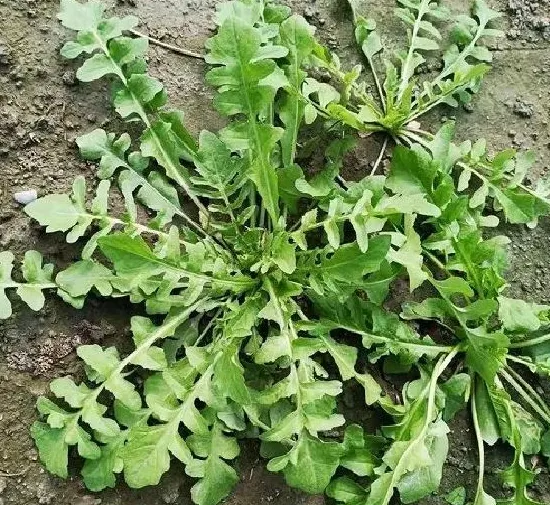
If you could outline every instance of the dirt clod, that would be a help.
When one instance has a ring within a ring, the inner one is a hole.
[[[516,38],[521,37],[530,42],[535,42],[541,38],[545,41],[550,41],[550,0],[541,0],[534,2],[527,0],[508,0],[507,7],[508,11],[511,15],[511,28],[508,34],[509,38]]]
[[[534,105],[526,102],[518,98],[513,106],[513,112],[517,115],[524,118],[531,118],[534,113]]]

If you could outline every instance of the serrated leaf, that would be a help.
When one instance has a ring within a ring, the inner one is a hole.
[[[328,485],[339,464],[339,460],[342,450],[338,443],[332,442],[323,442],[314,438],[304,431],[301,435],[288,460],[287,464],[283,470],[286,482],[291,486],[312,494],[322,493]]]
[[[94,261],[88,260],[84,260],[75,263],[65,270],[60,272],[56,277],[56,281],[60,288],[65,291],[71,296],[77,298],[88,294],[94,287],[98,290],[102,296],[110,296],[113,290],[111,285],[111,281],[114,277],[113,273],[103,265]]]
[[[83,4],[75,0],[61,0],[60,12],[58,14],[58,18],[66,28],[78,31],[91,31],[95,30],[102,19],[105,8],[103,4],[98,1],[93,0]]]
[[[304,61],[314,49],[313,29],[304,18],[295,15],[285,20],[281,25],[280,30],[281,44],[287,48],[289,64],[285,69],[288,80],[295,90],[299,90],[307,74],[301,68]],[[304,105],[298,96],[291,92],[286,96],[279,109],[279,115],[285,126],[285,131],[281,139],[281,145],[283,157],[283,167],[289,167],[293,164],[296,153],[298,140],[298,134],[304,114]]]
[[[138,426],[130,430],[128,441],[121,454],[124,464],[124,477],[128,485],[133,488],[140,488],[150,485],[155,485],[159,483],[162,476],[170,468],[170,453],[176,452],[180,453],[182,447],[186,447],[177,430],[177,425],[163,424],[156,426]],[[192,458],[187,448],[188,455],[186,463]]]
[[[369,248],[365,254],[361,253],[359,247],[355,244],[347,244],[341,247],[329,258],[322,261],[319,267],[319,271],[328,278],[343,282],[360,282],[364,275],[371,273],[376,271],[388,253],[390,244],[389,237],[381,236],[371,240],[369,244]]]
[[[41,461],[43,462],[49,472],[61,478],[67,478],[68,474],[68,446],[65,442],[65,429],[53,428],[46,424],[38,421],[31,426],[31,435],[35,442],[38,448]]]
[[[196,505],[215,505],[229,494],[239,479],[234,469],[227,464],[224,460],[234,459],[239,453],[239,448],[235,440],[227,437],[223,434],[219,423],[215,423],[210,433],[202,437],[192,435],[188,441],[189,445],[198,456],[207,459],[197,461],[193,468],[193,476],[201,478],[199,482],[191,488],[191,497]]]

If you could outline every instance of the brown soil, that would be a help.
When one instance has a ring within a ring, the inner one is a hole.
[[[40,250],[48,260],[61,266],[77,257],[77,249],[63,244],[60,236],[46,236],[25,217],[12,195],[21,190],[35,188],[41,194],[68,190],[75,175],[83,174],[92,180],[94,169],[79,159],[73,140],[77,136],[101,125],[108,128],[117,122],[108,102],[108,90],[105,84],[81,85],[75,82],[75,67],[57,56],[66,34],[55,19],[58,0],[0,0],[0,249],[20,254],[31,247]],[[129,305],[91,300],[82,311],[73,310],[51,298],[39,315],[15,303],[16,317],[0,324],[0,472],[13,476],[0,476],[0,505],[99,505],[169,504],[190,505],[188,490],[191,484],[177,462],[158,488],[133,491],[124,486],[93,496],[83,488],[76,471],[67,482],[50,477],[41,467],[28,430],[35,417],[34,404],[37,396],[45,393],[50,379],[61,374],[80,373],[73,349],[82,342],[108,341],[127,332]],[[459,122],[459,136],[474,139],[485,137],[495,150],[511,145],[537,150],[539,161],[534,178],[548,171],[550,164],[549,97],[550,83],[550,6],[547,0],[494,0],[491,4],[507,13],[508,38],[499,44],[494,67],[474,103],[473,111],[442,111]],[[115,11],[136,14],[142,21],[142,30],[165,41],[200,51],[212,28],[211,16],[216,0],[118,0]],[[211,90],[202,82],[206,65],[153,46],[149,54],[152,72],[164,81],[173,104],[186,110],[188,124],[195,133],[202,128],[217,129],[222,123],[210,106]],[[546,221],[538,230],[510,229],[513,240],[510,277],[515,292],[533,301],[550,302],[550,269],[546,258],[549,227]],[[287,488],[280,477],[268,473],[257,456],[258,449],[254,443],[245,443],[237,465],[242,478],[228,505],[297,504],[324,505],[325,498],[304,496]],[[344,0],[292,0],[291,6],[318,27],[326,43],[343,53],[359,59],[352,46],[350,15]],[[451,449],[440,496],[423,500],[424,505],[444,503],[443,494],[462,484],[471,494],[476,482],[476,451],[466,413],[453,423]],[[391,18],[394,0],[364,0],[365,12],[378,19],[387,40],[393,42],[403,37],[403,28]],[[509,463],[509,452],[497,448],[489,453],[488,490],[500,495],[497,472]],[[366,169],[379,153],[370,142],[362,146],[348,168],[350,174]],[[547,470],[538,480],[538,499],[550,504],[550,481]],[[465,8],[467,0],[446,0],[454,8]],[[441,121],[441,114],[431,119]]]

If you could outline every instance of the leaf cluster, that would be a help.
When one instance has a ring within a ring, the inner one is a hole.
[[[433,134],[419,129],[416,119],[436,106],[466,104],[477,90],[492,58],[482,40],[501,35],[490,24],[500,16],[481,0],[475,0],[472,16],[453,16],[435,1],[399,0],[396,15],[408,26],[408,47],[392,56],[386,51],[372,20],[365,19],[352,1],[356,39],[365,56],[379,96],[371,95],[358,67],[348,71],[316,38],[314,28],[284,6],[252,0],[219,3],[215,14],[216,34],[206,42],[207,82],[216,89],[214,107],[228,120],[221,132],[202,131],[196,139],[186,128],[183,112],[170,109],[162,83],[147,73],[147,40],[125,35],[138,24],[134,17],[108,17],[99,1],[61,0],[60,21],[77,35],[61,49],[63,57],[82,60],[76,76],[85,83],[106,77],[113,85],[113,109],[132,126],[132,133],[95,130],[76,140],[82,157],[97,165],[98,183],[90,199],[84,178],[76,178],[71,193],[47,195],[26,206],[25,212],[50,233],[62,232],[68,243],[83,242],[81,258],[57,274],[34,250],[25,254],[20,276],[13,280],[13,254],[0,252],[0,318],[11,316],[10,290],[36,311],[44,305],[43,290],[51,290],[78,309],[91,297],[125,298],[138,306],[131,320],[132,349],[123,356],[115,347],[81,346],[77,352],[87,377],[82,382],[66,376],[52,381],[50,396],[38,399],[40,418],[31,429],[43,463],[52,474],[67,478],[71,452],[85,460],[80,473],[92,492],[115,486],[119,473],[133,489],[158,484],[176,458],[195,482],[190,494],[197,505],[216,505],[229,494],[239,478],[231,463],[239,454],[239,437],[258,437],[269,470],[283,473],[288,484],[309,493],[324,493],[345,505],[388,505],[397,494],[403,504],[417,501],[438,490],[448,449],[449,421],[469,403],[480,452],[480,475],[474,505],[497,503],[484,489],[484,445],[502,440],[514,447],[515,459],[501,476],[513,495],[499,503],[534,504],[528,490],[536,475],[524,456],[549,453],[550,408],[524,374],[550,375],[549,307],[505,296],[506,237],[484,234],[501,220],[533,226],[550,211],[546,184],[531,189],[525,182],[534,155],[508,151],[489,157],[485,141],[454,143],[452,122]],[[396,143],[388,173],[346,182],[340,172],[359,135],[383,131]],[[383,421],[375,434],[349,422],[339,400],[345,390],[359,392],[366,409],[376,409]],[[427,56],[444,46],[442,71],[420,83],[418,75]],[[392,396],[379,374],[407,374],[403,389]],[[396,310],[389,294],[399,285],[407,285],[412,296]],[[439,26],[451,17],[453,23],[447,43]],[[327,149],[316,158],[311,151],[322,142]],[[385,80],[378,77],[378,62],[385,63]]]

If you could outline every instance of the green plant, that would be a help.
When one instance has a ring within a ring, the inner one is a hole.
[[[78,35],[61,50],[66,58],[86,57],[76,76],[84,83],[107,76],[114,82],[113,103],[120,116],[143,127],[139,139],[98,130],[77,139],[83,158],[100,163],[95,198],[88,204],[84,178],[76,178],[71,195],[48,195],[24,209],[49,232],[64,232],[69,243],[85,237],[81,259],[55,275],[37,252],[26,253],[20,280],[12,280],[13,255],[0,254],[0,317],[9,317],[12,308],[4,292],[13,289],[35,311],[43,306],[43,290],[51,290],[78,309],[88,296],[125,297],[144,308],[149,317],[135,315],[131,321],[134,350],[124,357],[115,349],[86,344],[76,351],[84,363],[87,380],[77,385],[69,376],[52,381],[51,391],[56,400],[40,398],[37,405],[42,418],[31,427],[43,464],[55,475],[67,477],[69,449],[73,447],[84,460],[81,476],[93,492],[115,486],[119,472],[131,488],[158,484],[174,456],[184,464],[187,475],[198,480],[190,492],[197,505],[214,505],[230,493],[239,477],[229,463],[239,455],[238,437],[259,437],[270,470],[283,473],[288,484],[310,493],[323,493],[346,505],[387,505],[397,491],[403,503],[412,503],[437,490],[448,448],[448,423],[469,401],[480,453],[480,477],[474,505],[496,503],[484,490],[484,444],[504,440],[515,449],[515,459],[503,475],[514,496],[499,503],[534,504],[527,491],[535,476],[524,455],[549,453],[550,407],[515,367],[548,376],[550,369],[549,307],[505,297],[506,237],[483,238],[483,228],[499,224],[493,210],[511,222],[532,224],[549,210],[543,183],[535,191],[522,184],[533,157],[508,151],[488,159],[484,143],[454,145],[452,123],[431,136],[411,123],[434,106],[468,100],[488,66],[466,63],[468,59],[487,61],[490,55],[478,40],[498,33],[487,25],[498,16],[481,1],[475,3],[476,20],[459,16],[441,74],[418,88],[414,74],[421,63],[420,51],[437,49],[439,33],[427,17],[444,18],[448,14],[433,2],[402,0],[398,15],[413,26],[408,50],[401,55],[399,69],[386,57],[387,72],[380,107],[359,80],[359,69],[343,72],[338,59],[316,41],[311,25],[282,6],[256,1],[236,1],[217,5],[217,34],[207,42],[208,82],[218,89],[213,104],[230,122],[217,134],[203,130],[197,142],[185,128],[182,113],[168,108],[162,84],[146,72],[147,41],[122,35],[137,24],[136,18],[106,18],[101,3],[62,0],[59,19]],[[339,176],[346,155],[355,145],[354,129],[364,133],[385,131],[400,144],[394,150],[389,173],[347,182]],[[360,385],[366,406],[383,411],[390,422],[373,435],[346,420],[336,399],[355,383]],[[371,66],[383,47],[371,22],[362,18],[353,4],[357,38]],[[307,162],[311,136],[329,140],[323,168],[307,178],[298,163]],[[394,280],[406,278],[415,295],[397,315],[385,306]],[[387,373],[406,373],[409,380],[396,400],[386,393],[372,374],[382,367]],[[123,196],[124,210],[113,214],[108,205],[112,193]],[[322,71],[330,73],[329,83],[310,76]],[[475,191],[469,190],[471,175],[479,179]]]

